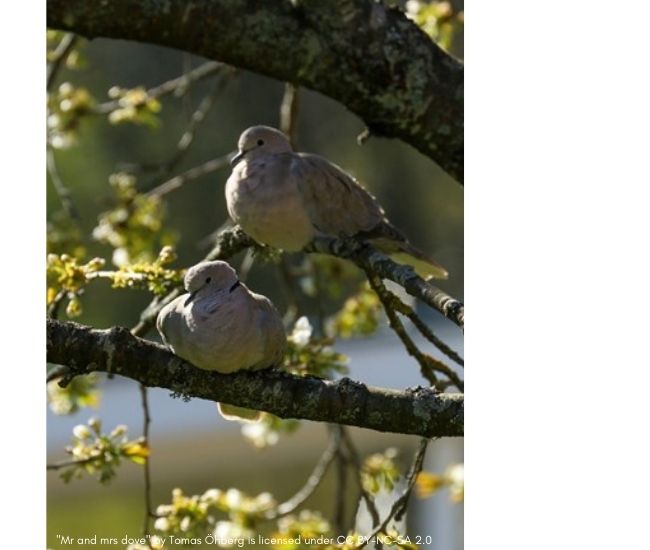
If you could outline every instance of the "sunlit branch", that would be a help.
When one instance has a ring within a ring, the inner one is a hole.
[[[344,445],[347,451],[348,457],[353,464],[357,472],[355,478],[360,491],[360,498],[364,500],[365,503],[372,520],[372,527],[378,525],[380,520],[379,513],[373,498],[363,485],[361,478],[361,474],[363,467],[362,461],[356,448],[346,428],[343,428],[342,435]]]
[[[160,185],[164,178],[168,176],[187,154],[191,146],[194,142],[195,135],[198,128],[206,119],[208,113],[215,103],[216,98],[223,90],[229,81],[228,75],[222,75],[215,83],[211,91],[206,94],[201,101],[190,117],[187,125],[177,144],[175,153],[170,160],[161,164],[155,177],[141,190],[149,191]]]
[[[55,81],[60,68],[74,47],[78,37],[72,33],[66,33],[60,41],[52,55],[53,59],[48,63],[47,70],[46,89],[50,90]]]
[[[150,520],[153,515],[153,508],[151,490],[150,457],[147,458],[143,465],[144,487],[144,505],[145,509],[142,532],[146,537],[149,533]],[[141,401],[143,412],[143,434],[142,438],[144,446],[150,448],[149,435],[149,431],[151,420],[148,401],[148,390],[145,385],[139,384],[141,396]]]
[[[328,2],[305,0],[297,2],[256,2],[254,10],[247,0],[223,0],[216,2],[188,2],[184,0],[124,0],[98,3],[85,0],[47,0],[47,23],[50,27],[75,32],[89,38],[100,37],[138,41],[175,48],[317,91],[341,103],[363,120],[373,135],[399,138],[432,159],[460,183],[463,178],[463,86],[464,72],[462,63],[444,51],[399,9],[374,0],[336,0]]]
[[[174,93],[177,97],[185,94],[190,85],[196,82],[214,75],[226,66],[220,62],[209,61],[192,70],[188,73],[162,83],[147,90],[147,95],[153,98],[157,98]],[[108,114],[121,106],[119,100],[113,100],[97,105],[94,109],[95,114]]]
[[[297,115],[299,103],[299,88],[291,83],[285,83],[284,93],[280,107],[280,129],[284,134],[288,136],[291,144],[294,149],[296,148],[297,120]]]
[[[431,386],[440,389],[436,374],[429,361],[427,356],[419,350],[406,331],[401,321],[393,309],[388,305],[384,294],[386,290],[379,278],[369,273],[368,279],[373,290],[375,290],[381,301],[389,321],[390,326],[402,342],[409,355],[415,358],[419,365],[422,376],[428,381]]]
[[[87,458],[78,460],[71,460],[54,463],[46,465],[46,469],[51,471],[55,471],[63,468],[82,465],[103,460],[101,456],[92,456]]]
[[[412,464],[406,477],[407,484],[405,489],[393,504],[388,514],[381,524],[377,527],[368,535],[364,536],[363,540],[357,547],[358,550],[362,549],[372,540],[380,534],[385,532],[390,522],[394,519],[399,520],[406,510],[408,506],[408,501],[416,481],[417,476],[421,471],[429,440],[425,438],[422,438]]]
[[[337,239],[329,237],[320,236],[304,249],[308,252],[319,252],[350,260],[366,272],[370,272],[383,279],[389,279],[403,287],[408,294],[419,299],[436,310],[462,328],[464,324],[464,308],[463,304],[436,287],[428,281],[424,280],[416,274],[412,267],[396,263],[369,244],[360,242],[353,239]]]
[[[231,157],[235,152],[231,152],[227,154],[210,160],[200,165],[194,167],[162,183],[156,187],[148,191],[145,195],[152,196],[161,196],[176,190],[188,182],[216,171],[228,165]]]
[[[57,168],[56,161],[53,150],[49,147],[47,148],[46,159],[47,169],[53,185],[61,203],[61,205],[69,217],[77,222],[80,218],[79,213],[72,199],[71,193],[61,178]]]
[[[367,273],[368,281],[373,289],[377,294],[381,302],[388,317],[390,326],[398,336],[404,345],[408,353],[418,361],[422,375],[433,386],[440,390],[445,389],[440,387],[436,372],[444,374],[461,391],[463,391],[463,383],[454,371],[442,362],[425,353],[420,350],[408,334],[391,303],[390,298],[391,294],[382,283],[381,278],[368,271]]]
[[[270,511],[265,515],[265,519],[269,520],[273,520],[291,513],[298,509],[313,493],[320,484],[337,454],[339,448],[341,444],[341,439],[340,432],[336,431],[332,431],[329,438],[329,444],[321,456],[306,482],[301,489],[288,500],[278,505],[275,509]]]
[[[461,436],[463,432],[463,394],[441,393],[422,387],[400,391],[373,387],[346,378],[336,381],[324,380],[312,377],[300,377],[275,369],[254,372],[242,371],[228,375],[199,369],[182,360],[161,345],[135,337],[129,330],[117,327],[107,330],[99,330],[74,323],[47,319],[47,361],[68,367],[67,379],[92,372],[105,372],[130,378],[150,387],[161,387],[183,396],[200,398],[269,412],[281,418],[294,418],[362,427],[379,431],[427,436]]]

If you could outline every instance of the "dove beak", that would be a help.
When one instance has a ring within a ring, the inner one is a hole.
[[[234,155],[230,161],[231,168],[232,167],[233,167],[240,162],[243,158],[245,154],[245,151],[239,151],[238,153]]]

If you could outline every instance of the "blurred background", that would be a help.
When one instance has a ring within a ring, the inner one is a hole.
[[[152,181],[156,173],[139,169],[170,161],[193,113],[204,98],[212,94],[215,101],[196,130],[193,143],[168,178],[234,150],[240,132],[254,124],[279,125],[279,110],[285,84],[241,70],[228,78],[214,77],[195,82],[183,97],[166,96],[161,102],[158,128],[132,124],[114,125],[104,116],[83,117],[78,124],[75,144],[52,151],[60,180],[66,184],[80,216],[81,237],[89,259],[97,255],[111,260],[112,247],[91,237],[101,214],[113,207],[114,195],[108,183],[110,174],[135,167],[138,184]],[[299,150],[321,154],[353,174],[378,198],[391,220],[415,243],[447,268],[451,277],[438,286],[463,301],[463,189],[430,160],[400,141],[371,138],[360,147],[356,138],[364,129],[364,123],[339,104],[319,94],[300,89],[298,102],[296,142]],[[279,500],[287,499],[301,487],[327,443],[326,427],[308,421],[273,447],[258,451],[241,437],[238,425],[221,420],[213,403],[172,398],[167,390],[150,390],[153,505],[170,502],[172,488],[181,487],[186,494],[200,493],[211,487],[236,487],[252,496],[268,490]],[[143,509],[142,467],[125,463],[109,486],[102,486],[93,479],[75,480],[65,485],[56,472],[48,472],[48,547],[61,548],[56,535],[120,537],[139,534]],[[153,87],[201,65],[206,59],[151,45],[99,39],[80,45],[83,64],[74,71],[62,66],[53,89],[68,81],[87,90],[97,103],[107,102],[109,88]],[[164,230],[175,239],[179,268],[194,264],[208,252],[211,236],[227,219],[223,187],[230,171],[228,166],[192,180],[165,197]],[[400,389],[424,383],[417,365],[382,319],[382,328],[372,336],[338,342],[335,347],[349,357],[350,376],[369,384]],[[107,430],[124,423],[134,438],[142,432],[142,415],[139,390],[134,382],[118,378],[103,381],[101,402],[97,410],[87,408],[68,416],[54,415],[48,407],[48,463],[65,459],[64,446],[69,443],[73,426],[99,415]],[[83,297],[84,311],[75,321],[101,328],[116,325],[132,327],[152,296],[144,290],[113,290],[106,280],[89,285]],[[428,500],[414,500],[409,513],[409,533],[432,536],[431,549],[462,549],[462,504],[451,503],[445,490]],[[398,462],[407,468],[418,438],[360,430],[350,431],[363,455],[395,446],[400,452]],[[246,284],[272,299],[282,313],[288,305],[273,265],[255,261]],[[437,472],[462,459],[462,439],[435,440],[429,447],[425,469]],[[463,354],[461,331],[430,309],[418,309],[423,318],[454,349]],[[335,506],[333,469],[305,506],[331,516]],[[48,229],[54,234],[61,212],[61,202],[48,173]],[[303,313],[313,317],[316,306],[308,301],[300,305]],[[442,358],[438,351],[413,335],[424,350]],[[462,37],[455,37],[454,54],[461,56]],[[341,305],[334,302],[326,305],[329,312]],[[242,260],[241,254],[231,261],[236,268]]]

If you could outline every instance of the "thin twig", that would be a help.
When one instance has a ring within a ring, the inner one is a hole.
[[[360,550],[381,533],[385,531],[390,521],[395,518],[399,519],[407,509],[408,501],[415,483],[417,476],[422,469],[424,458],[429,441],[427,438],[422,438],[419,447],[407,476],[407,485],[401,495],[393,504],[389,513],[380,525],[373,530],[369,535],[363,537],[363,539],[356,549]]]
[[[73,48],[78,38],[74,33],[66,33],[58,44],[52,55],[53,59],[48,63],[47,68],[46,88],[49,91],[54,83],[61,66]]]
[[[157,173],[152,179],[150,183],[144,186],[142,190],[146,192],[155,188],[165,179],[186,155],[194,141],[195,134],[198,128],[206,119],[208,113],[215,103],[216,98],[223,90],[229,79],[223,76],[215,81],[213,88],[205,95],[194,112],[191,115],[188,124],[178,142],[176,147],[176,151],[170,160],[160,165]]]
[[[226,66],[220,62],[209,61],[192,70],[188,73],[162,83],[147,90],[148,97],[158,98],[173,93],[178,97],[184,95],[192,84],[208,77],[216,73]],[[112,100],[97,105],[93,112],[97,114],[107,114],[120,107],[120,100]]]
[[[76,221],[80,221],[80,216],[78,211],[73,202],[70,191],[61,178],[56,165],[53,149],[48,146],[46,156],[47,170],[50,175],[52,183],[63,208],[70,218]]]
[[[339,451],[336,456],[336,471],[335,496],[333,520],[334,529],[336,533],[344,533],[347,531],[345,523],[346,511],[345,502],[347,482],[347,471],[348,465],[344,454]]]
[[[64,461],[56,463],[51,464],[47,464],[46,469],[49,470],[56,470],[68,467],[86,464],[101,460],[101,456],[94,456],[79,460],[74,460]]]
[[[393,309],[405,316],[414,324],[419,331],[427,340],[433,344],[445,355],[461,366],[464,366],[464,361],[462,357],[453,350],[439,338],[432,331],[422,320],[413,309],[403,302],[400,298],[384,287],[385,290],[384,297]]]
[[[149,535],[149,531],[150,519],[153,514],[153,508],[151,492],[150,463],[150,457],[148,456],[143,464],[144,472],[144,495],[145,511],[142,530],[143,537]],[[148,391],[145,385],[141,384],[139,385],[141,396],[141,400],[143,412],[143,444],[149,449],[149,429],[151,420],[148,402]]]
[[[188,89],[188,92],[183,95],[182,100],[182,106],[184,114],[186,118],[186,122],[188,122],[189,124],[191,113],[192,97],[191,90]],[[192,70],[192,55],[187,52],[183,52],[182,57],[182,66],[183,74],[188,75]]]
[[[239,280],[245,283],[252,268],[255,262],[255,258],[254,249],[248,249],[245,254],[240,265],[239,270]]]
[[[323,283],[318,265],[312,258],[308,258],[310,269],[314,282],[314,287],[316,299],[317,317],[318,322],[317,329],[317,335],[321,338],[325,337],[325,312],[322,298],[323,292]]]
[[[282,254],[279,261],[276,265],[278,275],[285,298],[287,302],[287,309],[283,318],[283,322],[287,327],[291,326],[297,317],[299,309],[297,293],[294,287],[294,279],[291,273],[291,267],[286,255]]]
[[[435,346],[444,354],[459,365],[464,367],[464,360],[457,352],[452,349],[443,341],[433,333],[433,332],[412,309],[407,306],[396,297],[396,299],[406,307],[408,311],[400,312],[407,316],[425,338],[431,342]]]
[[[228,165],[233,152],[227,154],[210,160],[200,165],[194,167],[164,182],[158,186],[150,190],[145,194],[148,196],[162,196],[179,188],[188,182],[210,173],[214,172]]]
[[[62,377],[67,374],[69,370],[67,366],[60,365],[56,365],[51,369],[47,372],[46,381],[48,383],[52,381]]]
[[[433,386],[442,391],[439,381],[435,373],[439,372],[443,374],[461,391],[463,391],[463,382],[453,370],[442,362],[421,351],[410,337],[392,305],[390,298],[390,294],[378,276],[369,271],[366,271],[367,277],[370,284],[377,294],[384,307],[386,313],[391,327],[403,343],[408,353],[418,361],[421,373],[426,380]]]
[[[335,496],[333,520],[334,529],[336,533],[347,533],[346,516],[346,496],[348,469],[351,460],[340,444],[336,454],[336,482],[334,488],[334,494]],[[345,429],[343,425],[333,425],[330,429],[338,431],[342,442],[343,433]]]
[[[346,428],[343,428],[342,437],[343,443],[348,453],[348,456],[358,473],[355,477],[359,487],[360,492],[360,496],[364,501],[372,520],[372,525],[373,527],[379,524],[380,518],[378,511],[373,498],[365,489],[361,481],[360,475],[363,467],[359,454]]]
[[[54,319],[57,319],[61,303],[67,294],[67,291],[63,290],[60,290],[49,305],[47,309],[47,316]]]
[[[283,133],[288,136],[291,144],[294,149],[296,145],[297,123],[297,117],[299,102],[298,87],[291,83],[285,83],[284,93],[280,108],[280,128]]]
[[[300,507],[313,493],[322,481],[329,467],[338,453],[341,442],[341,434],[340,430],[332,430],[330,433],[329,444],[319,459],[314,469],[301,489],[289,499],[277,506],[275,510],[269,511],[265,516],[265,520],[273,520],[291,513]]]

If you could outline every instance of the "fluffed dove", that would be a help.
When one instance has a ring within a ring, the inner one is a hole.
[[[188,270],[185,276],[184,287],[189,292],[178,297],[163,308],[157,318],[156,326],[164,342],[175,354],[202,369],[228,373],[244,369],[259,369],[278,364],[282,360],[286,347],[286,338],[281,318],[273,304],[264,296],[252,292],[239,280],[236,271],[227,263],[222,261],[201,262]],[[254,419],[258,412],[232,406],[219,404],[223,415]]]
[[[241,133],[238,144],[238,152],[231,161],[233,169],[225,187],[227,206],[230,217],[258,242],[289,251],[299,251],[317,235],[354,237],[371,242],[374,246],[398,262],[410,265],[424,278],[447,278],[447,271],[432,259],[409,243],[405,236],[389,222],[377,200],[352,177],[341,168],[318,155],[294,152],[286,136],[278,130],[267,126],[254,126]]]

